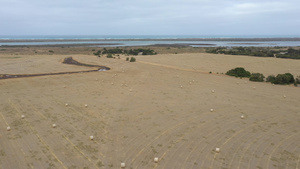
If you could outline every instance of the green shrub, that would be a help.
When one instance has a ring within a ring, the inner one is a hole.
[[[101,50],[96,51],[98,52],[93,53],[94,55],[99,56],[101,55]]]
[[[274,83],[276,78],[274,75],[269,75],[266,79],[267,83],[268,82]]]
[[[263,74],[259,73],[252,73],[249,79],[250,81],[263,82],[265,77]]]
[[[126,57],[126,61],[129,61],[129,57]]]
[[[137,60],[133,57],[131,57],[130,60],[130,62],[135,62]]]
[[[226,74],[226,75],[238,77],[250,77],[250,75],[251,75],[249,71],[247,71],[243,68],[241,67],[237,67],[237,68],[229,70]]]
[[[297,76],[297,78],[295,78],[295,82],[298,84],[300,84],[300,76]]]
[[[290,84],[295,82],[295,80],[292,74],[288,73],[284,73],[286,74],[278,74],[275,79],[274,84]]]
[[[113,55],[110,53],[108,53],[107,56],[107,58],[113,58]]]

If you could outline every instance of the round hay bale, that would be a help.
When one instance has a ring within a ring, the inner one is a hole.
[[[283,95],[283,98],[286,98],[286,95]]]
[[[85,107],[88,107],[88,104],[85,104]]]
[[[243,115],[241,115],[241,119],[244,119],[246,117]]]
[[[53,124],[52,127],[55,128],[56,128],[56,124]]]
[[[218,154],[220,152],[220,148],[216,148],[215,150]]]
[[[9,125],[7,128],[7,131],[10,131],[11,129]]]
[[[155,163],[157,163],[159,159],[158,157],[155,157],[154,160]]]
[[[66,108],[68,105],[68,103],[65,103]]]
[[[124,162],[121,163],[121,168],[125,168],[125,166],[126,166]]]
[[[214,93],[216,91],[213,90],[210,92]]]
[[[94,136],[90,136],[90,140],[93,140],[94,138]]]
[[[21,115],[21,118],[24,119],[25,117],[25,115]]]
[[[213,112],[214,110],[215,109],[210,109],[210,112]]]

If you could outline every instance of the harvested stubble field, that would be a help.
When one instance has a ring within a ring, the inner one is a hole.
[[[274,86],[268,83],[251,82],[246,79],[234,78],[221,74],[234,67],[241,66],[252,72],[260,72],[266,75],[289,72],[295,75],[300,75],[300,61],[271,58],[258,58],[243,56],[216,55],[203,53],[187,54],[167,54],[151,56],[137,56],[137,62],[131,63],[125,61],[126,56],[116,59],[99,58],[92,55],[60,55],[56,54],[30,55],[15,55],[3,53],[0,56],[0,74],[32,74],[90,70],[90,67],[62,64],[61,60],[70,56],[82,63],[111,67],[110,71],[8,79],[0,80],[0,168],[120,168],[121,162],[125,162],[127,168],[139,169],[144,168],[184,168],[188,169],[227,168],[251,169],[256,168],[300,168],[300,94],[298,86]],[[154,162],[154,156],[159,158],[158,164]],[[11,127],[10,131],[5,130],[7,126]],[[220,148],[219,154],[214,150]],[[26,115],[23,120],[20,115]],[[51,127],[56,123],[56,128]],[[91,135],[94,139],[90,140]]]

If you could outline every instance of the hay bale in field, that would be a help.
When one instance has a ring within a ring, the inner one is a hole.
[[[210,109],[210,112],[213,112],[214,110],[215,109]]]
[[[25,115],[21,115],[21,118],[24,119],[25,117]]]
[[[90,140],[93,140],[94,138],[94,136],[90,136]]]
[[[126,166],[124,162],[121,163],[121,168],[125,168],[125,166]]]
[[[216,91],[213,90],[210,92],[214,93]]]
[[[216,148],[215,150],[218,154],[220,152],[220,148]]]
[[[85,107],[88,107],[88,104],[85,104]]]
[[[241,119],[244,119],[246,117],[243,115],[241,115]]]
[[[157,158],[159,157],[155,157],[154,160],[155,163],[157,163],[159,159]]]
[[[10,131],[11,129],[9,125],[7,128],[7,131]]]
[[[68,103],[65,103],[66,108],[68,105]]]
[[[56,124],[53,124],[52,127],[55,128],[56,128]]]

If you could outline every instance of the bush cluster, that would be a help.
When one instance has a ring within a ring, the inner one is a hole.
[[[274,84],[291,84],[295,82],[294,76],[293,75],[289,73],[284,73],[286,74],[279,74],[275,77],[274,75],[271,75],[267,77],[267,82],[270,82]]]
[[[118,48],[108,49],[104,48],[103,51],[99,50],[98,51],[93,53],[94,55],[99,56],[102,54],[113,54],[111,55],[118,54],[135,55],[141,54],[144,55],[153,55],[157,54],[154,50],[150,49],[144,49],[140,48],[136,49],[124,50],[117,47]]]
[[[237,68],[229,70],[230,71],[227,71],[226,75],[238,77],[250,77],[250,75],[251,75],[249,71],[247,71],[243,68],[241,67],[237,67]]]
[[[259,73],[252,73],[250,76],[249,80],[252,81],[260,82],[264,82],[264,80],[265,76],[263,74]]]

